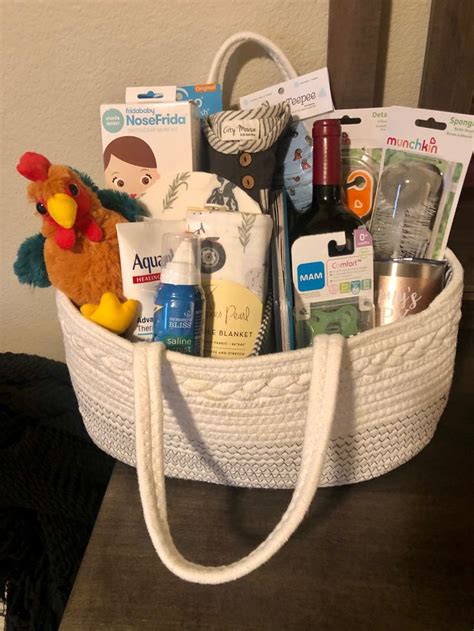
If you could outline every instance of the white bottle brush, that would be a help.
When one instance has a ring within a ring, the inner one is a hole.
[[[425,257],[432,239],[434,225],[443,187],[443,176],[437,165],[421,160],[409,160],[392,163],[383,171],[371,226],[374,245],[374,251],[376,259],[417,258]]]

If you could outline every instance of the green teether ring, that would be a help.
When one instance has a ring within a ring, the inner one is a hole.
[[[358,324],[358,309],[352,305],[344,305],[338,309],[331,311],[326,311],[320,308],[311,308],[310,315],[310,319],[306,323],[313,335],[332,333],[339,333],[346,337],[359,333]]]

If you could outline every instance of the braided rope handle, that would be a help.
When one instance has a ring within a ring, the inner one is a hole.
[[[292,79],[297,77],[297,73],[283,51],[267,38],[261,35],[251,32],[239,32],[226,39],[218,50],[212,62],[210,71],[208,76],[207,83],[217,83],[220,76],[224,74],[225,68],[231,54],[244,43],[251,42],[258,44],[265,50],[279,68],[285,80]]]
[[[183,580],[204,584],[218,584],[234,580],[246,575],[270,559],[290,537],[299,525],[311,503],[317,488],[325,459],[336,403],[340,367],[344,338],[337,335],[322,335],[314,338],[312,372],[300,470],[295,488],[288,508],[271,534],[247,556],[226,566],[206,566],[193,563],[182,556],[177,549],[172,538],[168,524],[164,470],[163,409],[161,378],[161,368],[164,346],[160,343],[144,343],[134,345],[135,419],[136,427],[136,452],[139,487],[146,525],[155,548],[164,565]]]

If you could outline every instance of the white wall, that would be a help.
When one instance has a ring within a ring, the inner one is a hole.
[[[43,153],[53,162],[70,164],[88,173],[102,185],[100,132],[98,111],[100,103],[121,102],[126,85],[166,84],[204,82],[214,53],[225,37],[239,30],[252,30],[269,37],[286,52],[299,72],[305,73],[325,65],[329,0],[211,0],[207,2],[188,0],[165,1],[161,0],[0,0],[1,22],[1,110],[2,132],[0,161],[2,226],[0,236],[1,283],[0,290],[0,351],[33,353],[57,359],[64,358],[52,289],[31,289],[18,283],[11,269],[18,247],[25,238],[39,230],[40,224],[25,196],[26,181],[16,173],[15,166],[20,155],[27,149]],[[430,0],[393,0],[384,100],[386,104],[416,105],[425,43]],[[236,103],[238,96],[278,81],[280,77],[271,62],[251,49],[225,105]],[[351,25],[341,25],[342,32]]]
[[[385,76],[384,105],[401,105],[413,107],[417,107],[423,66],[431,0],[392,0],[386,71]]]

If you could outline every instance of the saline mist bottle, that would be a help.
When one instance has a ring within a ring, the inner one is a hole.
[[[153,341],[161,341],[169,350],[202,357],[204,346],[205,297],[200,281],[200,238],[190,233],[183,234],[164,234],[163,239],[163,259],[164,265],[155,298]]]

